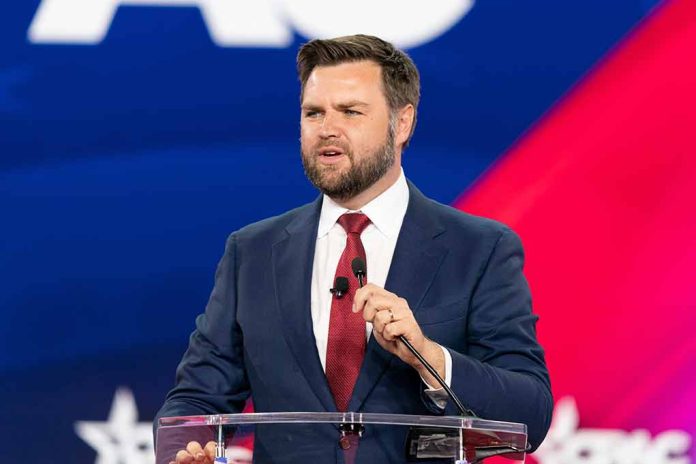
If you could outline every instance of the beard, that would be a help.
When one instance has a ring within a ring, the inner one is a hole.
[[[395,152],[394,147],[395,129],[390,125],[384,144],[365,156],[357,163],[354,154],[337,141],[333,141],[329,144],[341,148],[350,161],[350,165],[344,172],[340,172],[341,168],[333,165],[319,165],[318,160],[318,151],[322,146],[318,146],[310,153],[301,152],[302,161],[305,174],[312,184],[322,193],[335,200],[344,201],[354,197],[369,188],[385,175],[395,162]]]

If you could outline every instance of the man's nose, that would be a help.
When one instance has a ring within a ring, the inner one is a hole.
[[[332,112],[325,113],[321,124],[320,131],[319,135],[323,138],[339,137],[340,133],[340,126],[338,118],[338,115]]]

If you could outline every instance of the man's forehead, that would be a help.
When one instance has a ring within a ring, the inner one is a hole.
[[[382,94],[382,77],[380,65],[372,61],[364,60],[365,61],[349,62],[332,65],[324,65],[315,67],[310,74],[304,88],[304,98],[323,95],[327,93],[358,93],[366,95],[373,94]]]

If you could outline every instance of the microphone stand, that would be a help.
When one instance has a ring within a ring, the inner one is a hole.
[[[433,367],[413,346],[402,334],[398,338],[436,380],[445,391],[456,407],[462,416],[473,417],[477,417],[474,412],[464,406],[455,394]],[[352,269],[354,274],[358,280],[360,289],[364,286],[364,278],[366,274],[364,260],[358,257],[351,262]]]
[[[476,464],[484,459],[492,456],[524,452],[528,451],[532,446],[528,443],[525,450],[507,446],[503,446],[474,451],[471,461],[467,460],[468,457],[464,445],[464,436],[463,429],[459,429],[457,435],[459,442],[458,458],[454,464]],[[422,356],[404,336],[400,334],[398,338],[436,380],[445,391],[463,417],[477,418],[472,410],[464,406],[456,395],[428,361]],[[421,438],[427,437],[431,440],[440,441],[446,440],[452,433],[452,429],[439,429],[412,427],[406,442],[411,444],[420,442]],[[351,263],[353,272],[358,280],[360,289],[364,286],[364,278],[366,274],[366,266],[363,259],[356,257]],[[412,460],[425,459],[409,453],[408,449],[414,449],[413,445],[407,447],[407,457]]]

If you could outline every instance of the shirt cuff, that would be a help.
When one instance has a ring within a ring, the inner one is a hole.
[[[427,388],[424,391],[425,395],[439,408],[444,410],[449,399],[449,397],[445,389],[440,386],[434,387],[430,385],[421,377],[421,379]],[[444,380],[448,387],[451,386],[452,370],[452,357],[448,350],[441,346],[440,347],[443,352],[445,363],[445,376]]]

